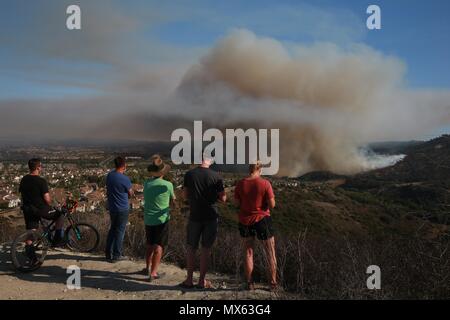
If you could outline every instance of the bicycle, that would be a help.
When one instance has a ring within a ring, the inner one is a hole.
[[[14,239],[11,248],[11,258],[14,268],[21,272],[29,272],[34,271],[41,267],[44,261],[49,249],[52,245],[55,228],[55,220],[50,223],[46,224],[41,220],[42,231],[32,230],[28,230]],[[71,250],[86,253],[94,251],[98,247],[99,241],[99,233],[97,229],[90,224],[81,222],[76,222],[72,215],[76,210],[78,204],[76,201],[67,199],[65,203],[59,210],[69,223],[66,229],[62,244],[66,246]]]

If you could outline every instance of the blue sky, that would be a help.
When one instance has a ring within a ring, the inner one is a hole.
[[[233,28],[247,28],[261,36],[269,36],[281,41],[305,44],[327,41],[343,46],[353,42],[362,42],[388,55],[395,55],[407,64],[406,82],[412,88],[446,89],[450,87],[450,20],[447,15],[450,10],[450,0],[400,0],[378,1],[354,0],[332,1],[328,0],[304,1],[283,0],[279,1],[259,0],[235,1],[167,1],[162,4],[155,1],[95,1],[100,4],[93,9],[87,1],[39,1],[7,0],[2,2],[0,39],[9,39],[0,49],[0,99],[39,97],[49,98],[60,95],[94,94],[96,90],[82,84],[93,81],[90,73],[78,73],[78,67],[94,70],[109,67],[110,61],[100,63],[87,59],[78,61],[76,55],[57,57],[40,52],[39,43],[47,44],[52,38],[52,33],[66,32],[64,28],[64,7],[71,3],[80,4],[84,20],[92,18],[90,10],[104,12],[103,21],[107,23],[108,7],[113,8],[137,24],[124,31],[112,21],[110,28],[118,34],[113,42],[122,41],[120,37],[133,39],[125,45],[133,49],[133,42],[154,42],[183,50],[193,50],[195,59],[195,47],[199,50],[198,55]],[[365,28],[366,9],[369,4],[378,4],[382,11],[382,30],[370,31]],[[151,54],[141,56],[142,50],[137,46],[135,51],[130,50],[127,60],[158,60]],[[64,68],[67,78],[78,80],[74,83],[61,85],[54,70]],[[43,19],[46,15],[53,19],[53,25],[43,26],[47,21]],[[71,47],[61,48],[71,52]],[[76,39],[71,43],[76,47]]]
[[[216,47],[217,43],[236,29],[246,29],[259,38],[270,38],[295,55],[296,49],[321,47],[324,53],[333,53],[333,47],[351,54],[354,48],[368,47],[380,53],[382,64],[378,67],[385,75],[387,68],[400,79],[400,86],[394,88],[395,97],[406,92],[417,98],[406,98],[406,105],[415,104],[416,111],[397,112],[392,119],[382,117],[370,119],[375,132],[383,132],[375,120],[393,127],[392,134],[373,139],[403,139],[428,137],[449,131],[450,111],[448,104],[450,93],[450,1],[446,0],[294,0],[230,0],[226,1],[186,0],[160,1],[150,0],[2,0],[0,14],[0,111],[4,115],[0,121],[0,135],[8,134],[14,136],[16,132],[14,121],[24,121],[33,133],[45,135],[36,125],[35,116],[45,122],[47,114],[67,132],[66,137],[80,133],[80,123],[84,122],[91,135],[99,135],[98,123],[102,121],[109,127],[107,116],[122,120],[124,115],[129,115],[130,128],[136,127],[136,118],[142,119],[151,112],[156,113],[162,99],[174,93],[186,71]],[[66,29],[66,8],[72,4],[79,4],[82,12],[82,30],[70,31]],[[370,31],[366,27],[367,7],[374,3],[381,7],[382,29]],[[420,118],[425,119],[417,134],[408,130],[416,125]],[[147,136],[145,120],[142,125],[146,129],[129,135]],[[168,116],[165,108],[156,122]],[[427,114],[434,114],[433,121],[426,122]],[[395,130],[402,119],[405,127]],[[377,78],[366,77],[368,85]],[[393,59],[397,62],[393,68],[388,67]],[[382,107],[391,109],[391,101]]]

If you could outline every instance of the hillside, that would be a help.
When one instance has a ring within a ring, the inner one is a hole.
[[[295,294],[297,298],[431,298],[450,298],[450,284],[448,280],[450,255],[449,218],[450,206],[448,181],[450,177],[450,136],[444,136],[424,143],[408,145],[404,150],[407,156],[394,166],[350,176],[337,175],[329,172],[313,172],[298,178],[270,177],[276,196],[277,205],[272,214],[276,232],[276,240],[280,282],[286,291]],[[220,207],[221,216],[218,238],[212,253],[211,268],[219,278],[217,283],[226,282],[228,288],[235,289],[230,293],[220,291],[209,296],[202,293],[183,293],[173,288],[168,290],[155,288],[156,294],[167,294],[171,298],[206,298],[217,299],[240,296],[238,283],[242,277],[242,253],[237,225],[237,210],[230,201]],[[177,188],[177,202],[172,210],[171,229],[164,267],[179,275],[185,266],[185,236],[187,216],[187,208]],[[38,280],[48,276],[49,271],[55,271],[61,278],[58,285],[51,283],[49,289],[54,291],[54,297],[76,298],[78,293],[59,293],[63,274],[61,266],[76,258],[65,257],[62,261],[51,259],[44,264],[48,267],[40,277],[14,275],[8,266],[2,265],[3,272],[0,277],[9,281],[28,281],[17,284],[39,288]],[[137,209],[131,213],[125,240],[126,254],[134,257],[138,261],[143,258],[145,241],[142,212]],[[23,229],[23,220],[17,209],[0,212],[0,243],[9,241]],[[377,264],[383,269],[384,287],[383,292],[373,293],[364,289],[367,265]],[[95,224],[100,231],[102,241],[99,251],[103,248],[109,220],[105,213],[79,213],[76,218]],[[261,246],[256,249],[255,280],[261,284],[265,283],[265,261]],[[232,200],[235,182],[244,175],[229,172],[223,173],[228,199]],[[88,265],[93,275],[107,273],[108,265],[99,262],[94,255],[92,263],[87,257],[79,259]],[[135,264],[110,273],[107,277],[122,278],[117,282],[126,285],[121,273],[139,269]],[[107,287],[96,294],[92,284],[92,298],[119,297],[117,290],[109,291]],[[120,293],[120,298],[147,297],[130,289],[131,293]],[[140,279],[125,279],[141,287]],[[20,297],[21,292],[17,291],[15,297]],[[176,179],[169,175],[166,179]]]
[[[447,233],[450,211],[450,136],[446,135],[426,142],[395,143],[384,147],[397,149],[401,148],[406,155],[404,159],[392,166],[351,176],[340,175],[329,172],[310,172],[298,178],[271,178],[277,198],[277,207],[274,211],[274,220],[278,228],[284,232],[294,234],[307,228],[309,233],[332,237],[340,237],[344,234],[378,236],[395,234],[409,236],[420,228],[423,238],[431,238]],[[229,219],[235,220],[235,210],[231,205],[224,209]]]
[[[388,200],[407,207],[409,211],[413,211],[426,217],[432,221],[448,225],[450,218],[450,135],[443,136],[420,144],[411,146],[405,149],[406,157],[393,166],[359,174],[348,178],[342,188],[350,190],[366,191],[383,200]]]
[[[404,159],[393,166],[372,171],[356,175],[352,180],[364,180],[393,183],[430,182],[436,184],[443,184],[446,186],[450,185],[450,135],[445,135],[438,138],[422,143],[403,148],[403,153],[407,155]]]

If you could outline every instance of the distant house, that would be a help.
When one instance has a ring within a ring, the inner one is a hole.
[[[14,208],[19,206],[21,202],[20,198],[17,195],[13,194],[9,194],[5,196],[4,195],[2,199],[3,201],[3,205],[5,205],[9,208]]]
[[[91,193],[94,192],[94,187],[91,185],[86,185],[80,188],[80,195],[83,197],[85,197]]]
[[[56,185],[59,181],[59,179],[55,178],[50,180],[49,179],[49,184],[54,185]]]
[[[139,184],[133,184],[132,187],[132,191],[133,189],[134,193],[143,193],[144,189],[143,185]]]
[[[137,210],[141,208],[144,204],[144,198],[143,194],[137,194],[130,202],[130,206],[132,210]]]

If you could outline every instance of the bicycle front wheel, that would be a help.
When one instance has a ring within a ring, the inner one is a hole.
[[[28,231],[18,236],[13,242],[11,249],[11,258],[14,268],[19,271],[24,272],[30,272],[38,269],[43,263],[48,251],[49,243],[46,237],[41,234],[37,231],[32,230],[28,230]]]
[[[80,252],[91,252],[95,250],[98,246],[99,242],[99,233],[95,227],[89,224],[85,223],[77,223],[72,226],[70,226],[66,232],[67,240],[67,246],[72,250]]]

